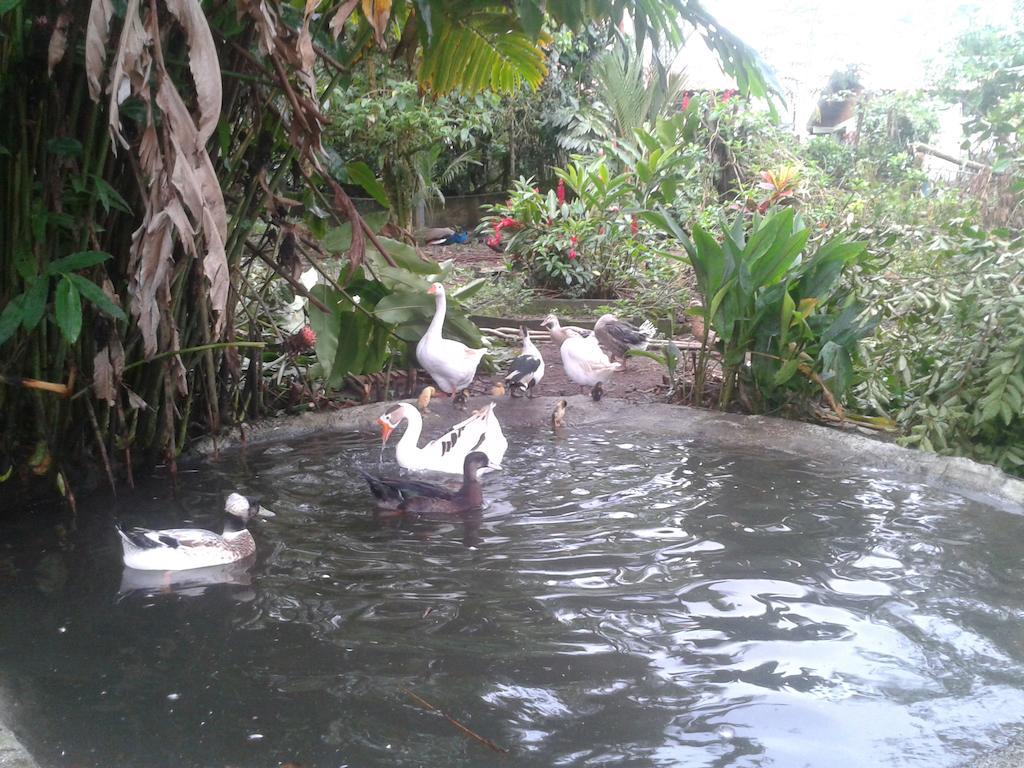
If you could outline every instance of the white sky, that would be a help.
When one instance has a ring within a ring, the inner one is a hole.
[[[940,55],[956,35],[973,24],[991,23],[1005,25],[1010,18],[1013,0],[784,0],[704,0],[703,4],[726,27],[756,49],[775,70],[784,88],[799,84],[800,90],[822,88],[831,72],[852,63],[861,64],[866,87],[908,89],[928,85],[928,65]],[[684,61],[684,65],[693,78],[701,79],[705,74],[705,61]],[[687,60],[693,46],[687,46]]]

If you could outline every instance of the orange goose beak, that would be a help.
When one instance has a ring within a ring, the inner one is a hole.
[[[381,426],[382,438],[382,443],[386,443],[388,440],[391,433],[393,432],[394,428],[389,422],[382,417],[377,419],[377,423]]]

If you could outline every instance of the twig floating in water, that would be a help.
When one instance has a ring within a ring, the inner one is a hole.
[[[492,741],[476,733],[469,728],[453,718],[407,688],[400,689],[419,704],[425,708],[440,715],[460,731],[470,737],[492,750],[502,754],[508,754],[510,750],[499,746]]]

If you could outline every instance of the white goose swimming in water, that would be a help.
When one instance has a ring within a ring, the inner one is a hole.
[[[408,421],[408,427],[396,446],[396,459],[399,465],[409,470],[428,470],[463,475],[465,457],[475,450],[484,452],[492,465],[499,465],[509,445],[494,414],[494,402],[476,411],[467,419],[457,424],[443,435],[421,447],[417,446],[422,430],[422,417],[414,405],[400,402],[376,420],[381,427],[385,444],[391,433],[404,420]]]
[[[117,529],[123,549],[124,564],[128,567],[140,570],[178,571],[226,564],[244,559],[255,553],[255,541],[245,525],[255,516],[272,517],[273,513],[260,508],[259,504],[237,493],[231,493],[225,503],[226,518],[223,535],[204,529],[174,529],[154,530],[142,528],[124,529],[118,525]]]
[[[473,380],[480,361],[487,349],[472,349],[460,342],[442,337],[442,329],[446,314],[446,294],[442,283],[434,282],[427,292],[435,297],[435,312],[426,332],[417,344],[416,357],[419,363],[432,377],[440,390],[455,396],[467,388]]]

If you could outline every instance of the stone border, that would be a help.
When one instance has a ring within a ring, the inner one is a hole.
[[[9,712],[9,704],[0,697],[0,768],[40,768],[36,762],[10,729],[5,725],[5,721],[10,721]]]
[[[638,404],[608,398],[596,404],[586,395],[569,396],[566,419],[569,430],[579,426],[619,427],[682,438],[702,438],[725,444],[762,451],[780,451],[789,454],[878,467],[1003,506],[1024,507],[1024,481],[1010,477],[996,467],[957,457],[944,457],[900,446],[875,437],[785,419],[724,413],[662,403]],[[244,427],[244,444],[237,430],[218,439],[204,438],[193,445],[183,460],[211,455],[220,450],[237,448],[245,444],[289,439],[324,431],[377,432],[375,421],[388,404],[378,403],[330,412],[318,412],[266,420]],[[472,398],[471,407],[480,407],[493,400],[501,423],[507,427],[532,427],[549,431],[551,412],[561,397],[538,397],[532,400],[516,399]],[[455,412],[447,400],[435,400],[431,405],[432,414],[425,417],[427,432],[434,432],[466,416]]]

